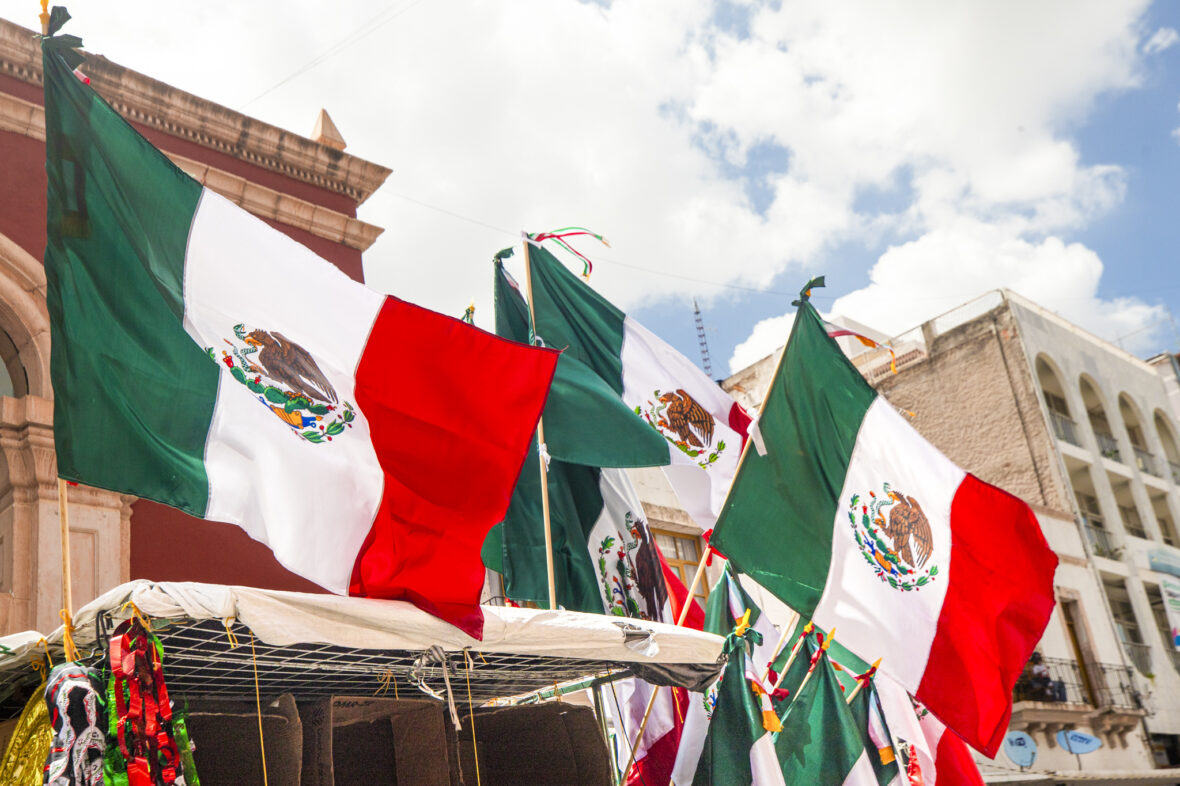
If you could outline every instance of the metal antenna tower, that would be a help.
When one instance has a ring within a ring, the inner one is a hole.
[[[694,318],[698,339],[700,353],[704,370],[707,376],[712,378],[713,374],[707,340],[702,318],[697,302],[694,297],[693,304]]]

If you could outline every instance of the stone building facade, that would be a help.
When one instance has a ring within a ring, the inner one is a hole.
[[[1167,354],[1146,362],[1008,291],[995,291],[893,339],[899,372],[891,373],[889,353],[848,342],[843,348],[871,384],[911,418],[916,429],[963,468],[1029,502],[1060,562],[1054,581],[1058,604],[1038,649],[1051,674],[1048,688],[1023,678],[1017,687],[1011,729],[1031,734],[1040,749],[1035,769],[1060,773],[1078,769],[1078,759],[1056,745],[1057,731],[1075,729],[1100,737],[1104,747],[1081,758],[1082,771],[1118,773],[1120,782],[1133,782],[1153,767],[1180,765],[1180,653],[1173,647],[1161,595],[1161,582],[1180,576],[1180,458],[1177,425],[1180,415],[1171,400],[1180,388],[1173,359]],[[777,362],[777,352],[728,378],[723,384],[748,408],[759,405]],[[1003,769],[1016,769],[1001,753],[995,762],[983,762],[992,782],[1003,782]]]
[[[45,137],[40,50],[33,31],[0,19],[0,306],[0,590],[0,635],[26,629],[50,630],[57,626],[62,584],[46,285],[43,263],[46,206]],[[355,280],[363,280],[362,255],[383,230],[356,218],[357,207],[383,183],[391,170],[343,152],[338,132],[324,114],[316,123],[317,140],[302,137],[184,92],[95,55],[81,67],[94,88],[141,133],[192,176],[327,259]],[[317,589],[279,566],[268,551],[235,527],[200,521],[160,505],[101,490],[73,486],[68,490],[74,607],[125,580],[141,577],[162,580],[198,580],[289,589]]]

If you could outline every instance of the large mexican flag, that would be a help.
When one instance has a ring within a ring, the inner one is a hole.
[[[606,449],[617,457],[610,460],[588,460],[569,453],[579,446],[554,443],[549,448],[553,457],[605,466],[663,466],[665,475],[686,512],[704,529],[712,526],[723,503],[738,462],[750,418],[726,392],[685,357],[596,292],[566,268],[544,248],[529,241],[529,252],[536,335],[545,345],[563,349],[562,364],[577,362],[579,368],[588,369],[634,413],[635,420],[651,431],[646,438],[623,439],[623,434],[591,419],[582,400],[557,387],[545,412],[546,429],[551,420],[551,410],[561,406],[588,427],[600,429],[598,440],[607,440]],[[609,463],[625,453],[635,453],[629,463]],[[654,455],[651,439],[656,436]]]
[[[882,667],[968,742],[990,756],[996,753],[1006,730],[1014,682],[1045,627],[1054,604],[1052,580],[1057,561],[1027,504],[963,471],[922,438],[888,402],[874,392],[827,334],[821,318],[803,295],[781,365],[762,404],[758,425],[765,451],[750,450],[719,519],[713,541],[738,568],[823,629],[837,628],[842,644],[868,662],[883,657]]]
[[[546,395],[558,353],[513,343],[360,285],[306,248],[197,183],[146,141],[71,70],[62,38],[50,38],[44,50],[48,191],[48,243],[46,251],[58,470],[62,478],[162,502],[198,517],[235,524],[271,548],[282,565],[333,592],[409,600],[478,636],[483,626],[478,601],[484,575],[478,552],[487,531],[504,514]]]

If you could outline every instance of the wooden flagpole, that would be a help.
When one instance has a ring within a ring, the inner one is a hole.
[[[550,609],[557,609],[554,563],[547,477],[547,452],[545,448],[543,425],[543,418],[538,418],[537,435],[541,485],[541,497],[545,542],[549,605]],[[526,234],[523,239],[523,254],[531,338],[535,338],[535,320],[530,258],[530,239]]]
[[[858,679],[857,684],[846,699],[846,703],[850,704],[855,698],[864,686],[869,682],[883,659],[878,658],[876,662],[872,664],[868,672],[864,675],[862,679]]]
[[[788,659],[770,691],[772,695],[780,686],[784,680],[786,675],[790,669],[808,635],[814,630],[814,627],[809,623],[804,629],[793,647]]]
[[[67,485],[65,479],[58,477],[60,535],[62,560],[62,598],[66,627],[72,626],[72,590],[69,527],[67,493]]]
[[[79,658],[73,643],[72,600],[72,582],[68,509],[66,480],[58,477],[60,540],[62,566],[62,598],[63,608],[61,612],[64,628],[64,637],[65,655],[68,660],[75,661]],[[42,34],[48,36],[51,17],[48,8],[48,0],[40,0],[41,12],[39,16]]]

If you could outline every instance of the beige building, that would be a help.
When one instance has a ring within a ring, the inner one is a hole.
[[[1017,687],[1011,729],[1031,734],[1039,749],[1034,770],[1045,774],[1044,783],[1167,782],[1175,774],[1151,773],[1152,768],[1180,765],[1180,654],[1171,645],[1159,584],[1180,575],[1180,454],[1177,449],[1180,379],[1169,355],[1144,362],[1011,292],[997,290],[892,339],[899,373],[892,373],[888,351],[867,349],[851,338],[839,342],[870,383],[911,416],[915,427],[960,466],[1030,502],[1060,563],[1055,580],[1058,604],[1038,649],[1051,675],[1047,685],[1023,676]],[[777,362],[778,352],[731,376],[722,384],[749,409],[758,407]],[[1098,751],[1078,758],[1059,747],[1055,738],[1064,729],[1096,735],[1103,743]],[[980,762],[989,783],[1022,782],[1029,779],[1001,752],[995,761]],[[654,478],[644,477],[640,494],[666,511],[672,506]],[[864,326],[850,324],[851,329],[885,340]]]

